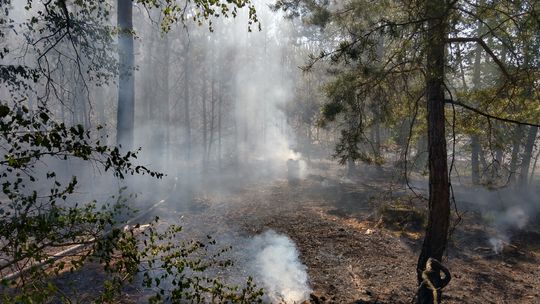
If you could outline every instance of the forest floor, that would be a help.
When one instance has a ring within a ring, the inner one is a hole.
[[[248,235],[255,235],[269,229],[289,236],[298,246],[301,261],[307,266],[310,286],[313,290],[311,303],[410,303],[416,291],[416,263],[421,245],[423,228],[414,223],[407,223],[397,219],[385,219],[381,206],[396,202],[409,205],[410,209],[425,212],[425,202],[394,188],[387,177],[351,180],[343,177],[343,173],[338,170],[332,172],[323,166],[319,172],[313,170],[296,185],[291,185],[284,179],[265,182],[253,182],[226,193],[222,191],[207,192],[195,199],[194,204],[199,206],[194,212],[181,210],[182,224],[190,231],[199,231],[202,223],[207,226],[204,232],[217,235],[226,230],[237,229]],[[483,224],[479,212],[463,213],[461,221],[453,233],[447,256],[443,262],[454,275],[444,294],[445,303],[540,303],[540,230],[530,225],[515,233],[499,254],[494,253],[488,241],[489,227]],[[398,225],[389,222],[398,220]]]
[[[416,264],[423,236],[422,217],[411,217],[402,209],[424,214],[426,202],[392,185],[390,176],[369,172],[370,178],[345,178],[343,170],[333,166],[321,164],[317,169],[312,169],[298,184],[292,185],[285,179],[256,179],[240,184],[232,177],[203,191],[194,191],[188,204],[180,203],[188,196],[173,194],[167,204],[160,207],[158,214],[164,222],[182,225],[190,237],[204,237],[208,234],[227,245],[225,236],[232,231],[248,238],[270,229],[290,237],[297,245],[302,263],[306,265],[312,294],[310,303],[411,303],[416,291]],[[540,303],[540,221],[536,219],[537,226],[529,225],[518,231],[514,231],[509,242],[504,245],[500,253],[494,253],[489,242],[490,227],[483,222],[480,212],[470,211],[462,213],[461,221],[452,234],[448,253],[443,262],[452,272],[452,281],[444,291],[444,303]],[[142,298],[136,290],[129,290],[124,298],[127,303],[140,302]],[[65,278],[71,281],[88,279],[87,273]],[[392,217],[392,213],[384,210],[398,210],[397,216]],[[231,238],[234,247],[238,245],[238,239]]]

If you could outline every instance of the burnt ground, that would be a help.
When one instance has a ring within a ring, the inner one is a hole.
[[[196,235],[202,225],[207,226],[204,230],[219,236],[223,231],[231,229],[239,230],[248,235],[254,235],[269,229],[288,235],[298,246],[301,260],[307,267],[311,286],[313,290],[312,303],[410,303],[416,291],[415,268],[422,240],[422,228],[400,224],[396,226],[381,218],[380,206],[396,200],[422,213],[425,202],[405,195],[402,191],[393,190],[387,177],[353,181],[338,177],[340,172],[323,175],[310,174],[297,185],[291,185],[284,179],[271,182],[255,182],[225,194],[208,192],[197,197],[192,204],[199,207],[194,211],[186,210],[178,211],[182,224]],[[453,274],[453,279],[444,292],[445,303],[540,303],[540,234],[535,227],[525,227],[522,231],[516,232],[500,254],[496,254],[491,250],[487,236],[489,229],[482,221],[479,212],[470,211],[463,214],[461,221],[453,234],[448,255],[444,262]]]
[[[284,179],[262,179],[247,181],[241,186],[227,185],[227,178],[221,185],[213,183],[206,192],[196,191],[189,195],[172,193],[167,204],[160,207],[158,214],[164,222],[182,225],[190,237],[204,237],[208,234],[215,236],[218,241],[227,244],[226,235],[232,231],[246,238],[270,229],[289,236],[297,245],[301,260],[307,267],[310,285],[313,290],[311,303],[410,303],[416,291],[415,268],[422,240],[422,226],[399,218],[385,218],[382,206],[390,205],[417,211],[419,215],[425,212],[425,202],[391,185],[390,177],[383,174],[378,178],[349,180],[339,169],[324,168],[313,171],[297,184],[291,185]],[[493,252],[488,242],[489,226],[482,222],[481,214],[470,210],[463,213],[461,221],[453,233],[447,256],[443,262],[452,271],[453,279],[444,292],[444,303],[540,303],[540,225],[527,226],[519,231],[514,231],[513,236],[498,255]],[[122,301],[128,303],[141,302],[141,289],[127,289]],[[89,277],[99,278],[99,274],[90,274],[87,270],[64,277],[65,281],[87,281]],[[97,293],[96,289],[79,289],[79,295]]]

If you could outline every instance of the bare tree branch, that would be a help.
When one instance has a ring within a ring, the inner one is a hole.
[[[535,127],[540,127],[540,124],[537,124],[528,122],[524,122],[512,119],[495,116],[484,112],[478,109],[463,103],[462,102],[450,99],[445,99],[445,103],[456,105],[476,113],[482,116],[492,119],[500,121],[514,124],[530,126]]]
[[[512,78],[508,72],[504,65],[489,47],[481,38],[473,37],[454,37],[452,38],[447,38],[446,41],[448,43],[458,43],[463,42],[465,43],[470,42],[474,42],[480,44],[483,48],[490,56],[499,67],[504,75],[512,82]]]

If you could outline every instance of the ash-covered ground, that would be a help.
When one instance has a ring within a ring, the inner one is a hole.
[[[310,164],[298,183],[290,184],[285,177],[267,176],[247,179],[247,175],[216,179],[208,176],[200,183],[201,187],[187,192],[180,186],[156,212],[162,225],[175,224],[184,226],[184,237],[197,239],[212,235],[221,246],[233,246],[226,256],[234,260],[234,265],[220,274],[227,282],[240,283],[248,276],[253,276],[256,283],[268,292],[265,300],[280,303],[410,303],[416,291],[415,269],[423,235],[422,217],[426,210],[426,201],[391,183],[393,177],[369,167],[361,168],[357,177],[347,177],[343,168],[328,162],[315,162]],[[448,253],[444,261],[454,277],[444,292],[445,303],[540,303],[540,225],[537,217],[532,217],[519,228],[504,230],[508,237],[497,251],[490,241],[499,231],[493,221],[486,217],[482,208],[458,202],[459,220],[455,213],[452,222],[457,224],[452,233]],[[132,303],[144,301],[144,289],[134,287],[127,289],[123,302]],[[362,170],[370,173],[370,178],[362,178]]]

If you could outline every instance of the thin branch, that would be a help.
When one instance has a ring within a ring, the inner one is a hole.
[[[540,127],[540,124],[531,123],[529,122],[525,122],[507,118],[495,116],[484,112],[478,109],[463,103],[462,102],[450,99],[445,99],[445,103],[456,105],[476,113],[482,116],[492,119],[500,121],[514,124],[530,126],[535,127]]]
[[[508,72],[504,65],[494,53],[491,49],[481,38],[473,37],[454,37],[452,38],[447,38],[446,41],[447,43],[474,42],[480,44],[483,48],[490,56],[499,67],[504,75],[512,82],[512,78]]]

